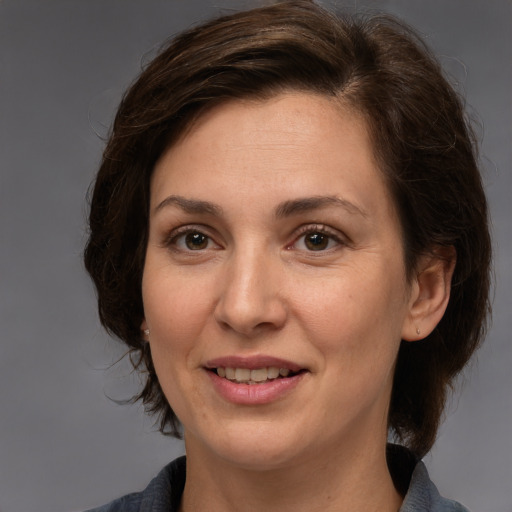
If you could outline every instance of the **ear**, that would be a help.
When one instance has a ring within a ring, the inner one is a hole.
[[[416,341],[427,337],[435,328],[445,313],[450,298],[451,282],[456,262],[456,252],[453,246],[445,247],[437,246],[430,252],[419,259],[416,271],[411,287],[411,295],[409,301],[409,309],[407,317],[404,322],[402,332],[402,339],[408,341]]]
[[[145,317],[142,322],[140,327],[142,340],[147,342],[148,340],[149,342],[149,329]]]

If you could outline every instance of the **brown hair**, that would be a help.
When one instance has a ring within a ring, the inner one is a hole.
[[[408,276],[412,276],[418,256],[437,246],[453,246],[458,254],[447,312],[433,333],[421,342],[402,342],[397,361],[388,422],[395,436],[422,457],[434,442],[449,386],[483,338],[489,306],[489,273],[491,254],[486,201],[477,164],[474,140],[464,114],[462,101],[445,79],[437,62],[411,29],[389,16],[353,17],[336,16],[308,1],[290,1],[222,17],[191,29],[174,38],[146,68],[126,94],[119,107],[92,193],[90,215],[90,236],[85,251],[85,265],[97,288],[100,320],[108,331],[124,341],[130,348],[133,365],[148,372],[146,382],[140,396],[149,412],[159,414],[161,430],[179,436],[179,423],[162,392],[152,362],[149,344],[141,340],[140,326],[143,319],[141,284],[148,229],[149,183],[156,160],[205,110],[231,98],[264,98],[285,90],[301,90],[341,98],[364,115],[369,127],[376,156],[398,207],[404,238],[404,256]]]

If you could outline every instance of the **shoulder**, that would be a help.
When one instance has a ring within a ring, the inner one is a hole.
[[[423,462],[418,461],[413,471],[408,491],[406,495],[402,506],[400,512],[470,512],[463,505],[455,501],[442,497],[434,484],[430,479],[428,472]]]
[[[405,497],[399,512],[470,512],[464,506],[457,502],[445,498],[440,495],[436,487],[430,478],[426,467],[423,462],[416,460],[412,453],[402,446],[389,444],[387,448],[387,457],[389,469],[396,487]]]
[[[143,491],[129,494],[100,507],[89,510],[85,512],[177,512],[183,491],[186,474],[186,461],[185,457],[180,457],[162,469]]]

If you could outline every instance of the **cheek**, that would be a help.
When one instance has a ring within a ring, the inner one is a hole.
[[[197,342],[208,315],[209,306],[204,295],[201,291],[202,287],[198,287],[187,285],[176,275],[171,276],[163,273],[153,274],[148,273],[144,276],[143,285],[143,296],[145,316],[150,332],[150,345],[154,367],[165,395],[172,408],[180,418],[183,414],[183,395],[182,391],[187,384],[183,380],[190,370],[194,370],[193,364],[198,358],[193,354],[200,349]]]
[[[381,358],[393,361],[399,342],[405,308],[404,294],[401,286],[394,283],[392,278],[388,280],[382,276],[373,278],[368,268],[364,273],[346,271],[343,277],[331,278],[316,286],[309,285],[306,293],[295,290],[294,295],[300,302],[296,306],[309,337],[326,358],[341,357],[347,365],[360,365],[362,361],[371,366]]]
[[[178,273],[160,269],[156,272],[151,267],[145,272],[142,286],[145,317],[150,331],[150,343],[153,363],[165,396],[179,418],[186,417],[187,410],[184,389],[190,389],[189,372],[196,370],[195,365],[198,359],[194,354],[201,349],[198,339],[208,319],[211,308],[211,298],[204,292],[209,287],[204,283],[200,284],[183,278]]]
[[[212,289],[211,283],[200,280],[194,280],[189,277],[185,279],[175,272],[146,272],[143,281],[143,298],[145,317],[154,338],[175,344],[188,343],[201,329],[208,318],[208,314],[211,309],[211,298],[207,291]]]

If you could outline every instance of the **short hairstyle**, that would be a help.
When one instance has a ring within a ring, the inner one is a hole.
[[[157,160],[207,109],[236,98],[264,99],[288,90],[311,92],[343,100],[365,118],[378,164],[385,177],[397,209],[403,233],[403,254],[408,279],[412,277],[419,256],[438,246],[455,247],[457,256],[448,308],[435,330],[421,342],[402,342],[397,359],[389,413],[389,431],[419,457],[424,455],[434,442],[450,385],[482,340],[490,307],[489,298],[491,249],[487,207],[478,166],[474,136],[464,113],[463,102],[446,80],[436,59],[410,28],[390,16],[348,16],[332,14],[309,0],[287,1],[221,17],[185,31],[166,44],[159,55],[149,63],[125,95],[119,107],[92,192],[89,217],[90,233],[85,252],[85,265],[96,286],[100,319],[105,328],[128,345],[133,366],[146,374],[145,384],[139,395],[148,412],[158,415],[161,432],[180,436],[180,424],[164,396],[153,366],[149,344],[142,340],[140,328],[144,316],[141,287],[148,233],[150,179]]]

